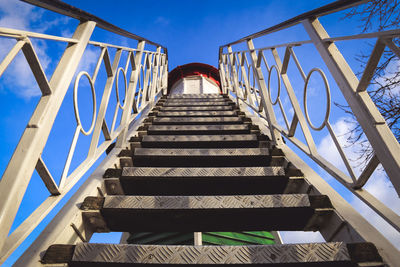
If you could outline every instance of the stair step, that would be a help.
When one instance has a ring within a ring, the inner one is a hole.
[[[226,106],[235,105],[233,102],[229,101],[223,101],[219,100],[221,101],[167,101],[164,102],[160,101],[159,104],[165,107],[172,106],[178,106],[176,107],[183,106]]]
[[[206,124],[242,124],[245,120],[241,117],[156,117],[152,119],[152,123],[154,124],[181,125]]]
[[[122,191],[127,195],[227,195],[275,194],[281,194],[287,191],[296,192],[305,182],[303,178],[290,178],[285,175],[285,171],[283,167],[275,166],[277,167],[255,167],[233,168],[165,168],[137,167],[125,167],[119,180],[121,185]],[[114,194],[110,189],[110,194]]]
[[[233,101],[228,98],[185,98],[181,99],[168,99],[164,100],[162,99],[159,101],[163,101],[166,103],[177,103],[194,102],[231,102]]]
[[[272,266],[342,266],[346,267],[353,266],[384,266],[383,262],[374,245],[370,243],[360,243],[346,244],[342,242],[289,244],[238,246],[197,246],[157,245],[112,244],[90,243],[79,243],[75,245],[53,245],[48,248],[41,262],[46,264],[69,263],[69,266],[84,267],[89,266],[125,266],[129,265],[152,266],[178,265],[207,266],[215,265],[220,266],[249,266],[253,265]]]
[[[225,111],[232,110],[232,106],[182,106],[180,107],[168,106],[166,107],[161,107],[160,110],[163,111]]]
[[[133,138],[133,140],[141,141],[141,147],[146,148],[242,148],[259,147],[259,137],[254,134],[240,135],[146,135],[141,138]]]
[[[107,227],[110,231],[125,232],[135,231],[140,232],[158,232],[191,231],[195,232],[214,231],[239,231],[278,230],[290,231],[295,230],[315,231],[319,229],[319,223],[324,216],[328,216],[334,211],[327,196],[310,196],[306,194],[278,194],[274,195],[196,196],[127,196],[123,195],[100,197],[87,197],[81,206],[82,210],[88,211],[99,210]],[[95,230],[97,224],[87,225]],[[101,227],[100,231],[104,231],[104,223],[100,223]],[[95,221],[88,219],[88,223]]]
[[[250,133],[251,128],[249,124],[236,124],[232,125],[149,125],[146,132],[150,135],[165,135],[169,134],[178,135],[189,135],[196,134],[200,135],[201,134],[205,135],[212,134],[210,135],[217,134],[246,134]]]
[[[162,111],[160,112],[156,112],[156,116],[159,117],[233,117],[238,116],[238,112],[236,111],[174,111]]]
[[[138,167],[247,167],[268,166],[271,162],[271,157],[268,148],[245,148],[201,149],[190,149],[144,148],[135,148],[133,154],[133,166]]]
[[[178,99],[197,98],[207,99],[212,98],[227,98],[227,96],[219,94],[175,94],[167,96],[167,99]]]

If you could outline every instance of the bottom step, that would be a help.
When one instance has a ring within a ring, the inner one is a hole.
[[[333,242],[329,243],[294,244],[272,245],[234,246],[180,246],[146,245],[108,244],[82,243],[75,245],[51,245],[41,261],[46,264],[67,263],[71,266],[122,266],[139,265],[154,266],[186,264],[188,265],[205,266],[215,265],[222,266],[236,265],[245,266],[257,265],[282,266],[383,266],[382,260],[373,244],[367,243],[346,244],[341,242]]]

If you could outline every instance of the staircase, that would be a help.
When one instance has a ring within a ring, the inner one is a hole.
[[[223,246],[106,244],[82,243],[74,244],[55,244],[49,247],[42,258],[42,264],[53,264],[66,263],[70,266],[110,266],[147,265],[151,266],[184,264],[205,266],[218,265],[234,265],[249,266],[254,264],[276,266],[385,266],[374,244],[363,242],[357,234],[336,234],[349,227],[336,211],[327,196],[316,194],[301,171],[288,161],[282,151],[254,125],[228,96],[207,94],[209,95],[172,95],[162,97],[139,129],[138,135],[130,137],[130,148],[119,153],[120,166],[104,172],[104,187],[107,193],[103,196],[87,196],[80,207],[85,225],[95,232],[165,232],[260,231],[316,231],[329,228],[331,238],[325,243]]]

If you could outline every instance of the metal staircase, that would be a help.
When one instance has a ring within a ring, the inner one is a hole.
[[[254,125],[226,95],[173,95],[161,98],[136,135],[130,138],[130,148],[119,153],[120,168],[108,169],[104,175],[106,196],[87,196],[80,207],[86,228],[90,228],[94,232],[141,232],[177,232],[287,230],[316,231],[334,220],[339,231],[345,222],[335,210],[327,196],[310,194],[310,185],[301,172],[287,160],[281,150]],[[352,243],[334,241],[325,243],[241,246],[189,246],[78,243],[74,245],[56,244],[49,247],[41,260],[43,264],[67,263],[71,266],[123,266],[127,264],[141,264],[161,265],[171,264],[206,265],[226,265],[239,264],[247,266],[252,264],[302,266],[319,264],[323,266],[383,266],[382,260],[373,244],[354,238]],[[220,111],[225,107],[229,107],[228,111]]]
[[[399,58],[400,49],[392,39],[400,37],[400,30],[330,38],[318,18],[366,3],[362,0],[340,0],[303,14],[277,25],[220,47],[218,66],[211,74],[222,94],[170,94],[169,77],[181,77],[182,69],[169,76],[167,48],[117,27],[93,15],[57,0],[23,0],[32,4],[81,21],[71,38],[5,28],[0,29],[0,37],[17,40],[0,65],[0,77],[21,50],[32,71],[42,95],[0,181],[0,264],[6,263],[10,255],[21,254],[12,263],[16,266],[111,266],[212,265],[359,266],[397,266],[400,261],[399,250],[354,207],[343,198],[344,194],[363,202],[396,231],[400,232],[400,216],[365,188],[378,165],[382,165],[394,189],[400,193],[400,145],[366,91],[383,52],[388,48]],[[336,82],[338,94],[352,110],[374,153],[359,175],[354,170],[330,123],[331,96],[329,83]],[[73,106],[76,124],[66,157],[61,176],[55,177],[43,154],[68,90],[73,90]],[[334,43],[368,38],[377,40],[360,82]],[[258,231],[318,231],[326,242],[320,243],[282,244],[258,243]],[[307,88],[312,74],[321,76],[326,96],[326,110],[322,123],[317,126],[310,121],[307,108]],[[45,73],[32,43],[33,39],[62,42],[66,48],[50,79]],[[26,194],[36,194],[28,189],[35,170],[48,190],[45,200],[23,219],[17,216]],[[303,26],[308,39],[257,48],[252,41],[260,37],[268,39],[268,34],[294,27]],[[83,78],[89,82],[93,103],[92,121],[89,127],[82,125],[77,99],[79,84]],[[323,129],[327,131],[344,165],[341,169],[318,152],[316,132]],[[231,245],[201,243],[202,233],[221,234],[220,242],[239,233],[253,235],[254,243]],[[310,46],[326,66],[305,71],[293,50]],[[137,42],[136,48],[92,40],[93,31],[98,28]],[[77,70],[88,47],[98,49],[99,55],[94,70]],[[107,244],[91,242],[94,233],[124,232],[121,243]],[[74,165],[76,150],[80,150],[78,139],[83,136],[90,136],[87,154]],[[341,189],[334,188],[309,166],[323,169],[341,184]],[[294,90],[288,72],[299,71],[297,82],[304,91]],[[278,81],[276,99],[271,98],[271,77],[275,74]],[[120,99],[119,91],[123,90],[122,79],[125,84],[125,100]],[[168,244],[167,239],[183,244]],[[99,80],[105,86],[98,91]],[[298,99],[298,93],[303,93],[303,101]],[[115,102],[111,101],[115,85]],[[176,239],[176,233],[185,234]],[[187,234],[195,236],[188,241]],[[159,238],[166,242],[158,243]]]

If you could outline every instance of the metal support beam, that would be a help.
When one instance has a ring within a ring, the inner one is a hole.
[[[366,91],[362,91],[356,92],[359,85],[359,81],[336,46],[333,42],[324,42],[323,38],[329,38],[328,34],[317,19],[309,19],[303,21],[303,25],[311,38],[320,54],[330,71],[342,93],[357,119],[374,150],[379,160],[382,164],[394,187],[400,196],[400,178],[398,174],[400,173],[400,145],[389,128],[382,116]]]
[[[271,133],[272,140],[274,140],[277,144],[282,143],[282,138],[280,132],[273,127],[273,125],[277,125],[277,123],[272,104],[267,96],[268,92],[267,85],[266,87],[264,76],[260,64],[260,58],[257,58],[257,53],[254,46],[253,42],[250,38],[247,42],[247,45],[250,51],[251,60],[254,74],[258,83],[259,93],[261,97],[261,102],[264,108],[265,112],[267,118]]]
[[[308,146],[309,150],[311,154],[316,154],[317,152],[316,146],[313,139],[309,128],[307,127],[305,118],[292,86],[289,79],[288,75],[285,70],[285,73],[281,74],[282,79],[285,86],[287,90],[286,90],[294,111],[293,119],[291,125],[289,129],[289,133],[294,135],[295,127],[297,121],[299,122],[302,131]],[[282,62],[278,54],[277,50],[274,48],[271,50],[278,68],[279,72],[282,68]],[[289,61],[290,54],[288,49],[285,54],[285,61]]]
[[[96,151],[98,144],[101,132],[106,133],[104,137],[110,139],[109,133],[106,122],[105,117],[113,84],[116,76],[122,52],[119,48],[116,52],[113,62],[111,66],[107,50],[103,56],[108,59],[104,60],[105,67],[110,69],[110,72],[108,73],[106,83],[103,92],[102,98],[100,104],[99,111],[97,116],[95,125],[88,154],[89,157],[94,155]]]
[[[50,86],[52,94],[42,96],[30,120],[4,173],[0,183],[0,250],[3,245],[10,229],[38,160],[43,150],[55,119],[74,74],[96,24],[90,21],[79,24],[72,38],[79,40],[77,43],[70,44],[66,49],[50,80]]]
[[[347,242],[358,242],[361,240],[355,241],[359,238],[372,243],[377,247],[379,252],[389,266],[396,266],[400,259],[400,254],[395,246],[392,244],[375,228],[361,215],[336,191],[288,146],[283,143],[277,146],[280,149],[284,152],[285,156],[291,163],[302,171],[306,180],[312,185],[313,190],[312,194],[320,194],[327,195],[332,203],[332,204],[337,212],[347,223],[336,229],[337,225],[333,223],[326,223],[320,231],[326,241],[335,241],[339,240]],[[260,128],[261,132],[271,137],[268,125],[266,125],[265,121],[256,114],[254,115],[250,113],[247,109],[243,109],[246,115]]]
[[[41,252],[46,250],[51,245],[55,243],[60,243],[75,244],[82,241],[82,237],[86,240],[90,240],[93,233],[90,229],[84,227],[82,212],[77,204],[83,202],[84,198],[91,195],[92,196],[100,195],[97,188],[103,185],[103,173],[109,168],[114,168],[114,165],[118,163],[119,160],[118,155],[121,150],[120,148],[114,148],[110,153],[94,171],[58,213],[35,240],[31,245],[18,260],[15,264],[15,266],[43,266],[40,262]],[[137,129],[143,122],[149,112],[151,111],[152,105],[148,104],[142,111],[142,116],[135,119],[128,133],[129,136],[136,134]],[[79,231],[81,236],[77,235],[77,230]],[[70,226],[73,223],[75,227]]]
[[[140,70],[140,66],[142,58],[144,48],[145,44],[145,41],[140,41],[137,48],[138,50],[135,55],[135,66],[132,66],[132,71],[129,83],[127,94],[125,97],[126,104],[125,102],[126,107],[122,114],[121,121],[120,125],[126,125],[131,117],[131,113],[133,102],[134,104],[135,92],[139,78]],[[121,148],[125,145],[126,139],[127,129],[123,129],[117,140],[116,147]]]

